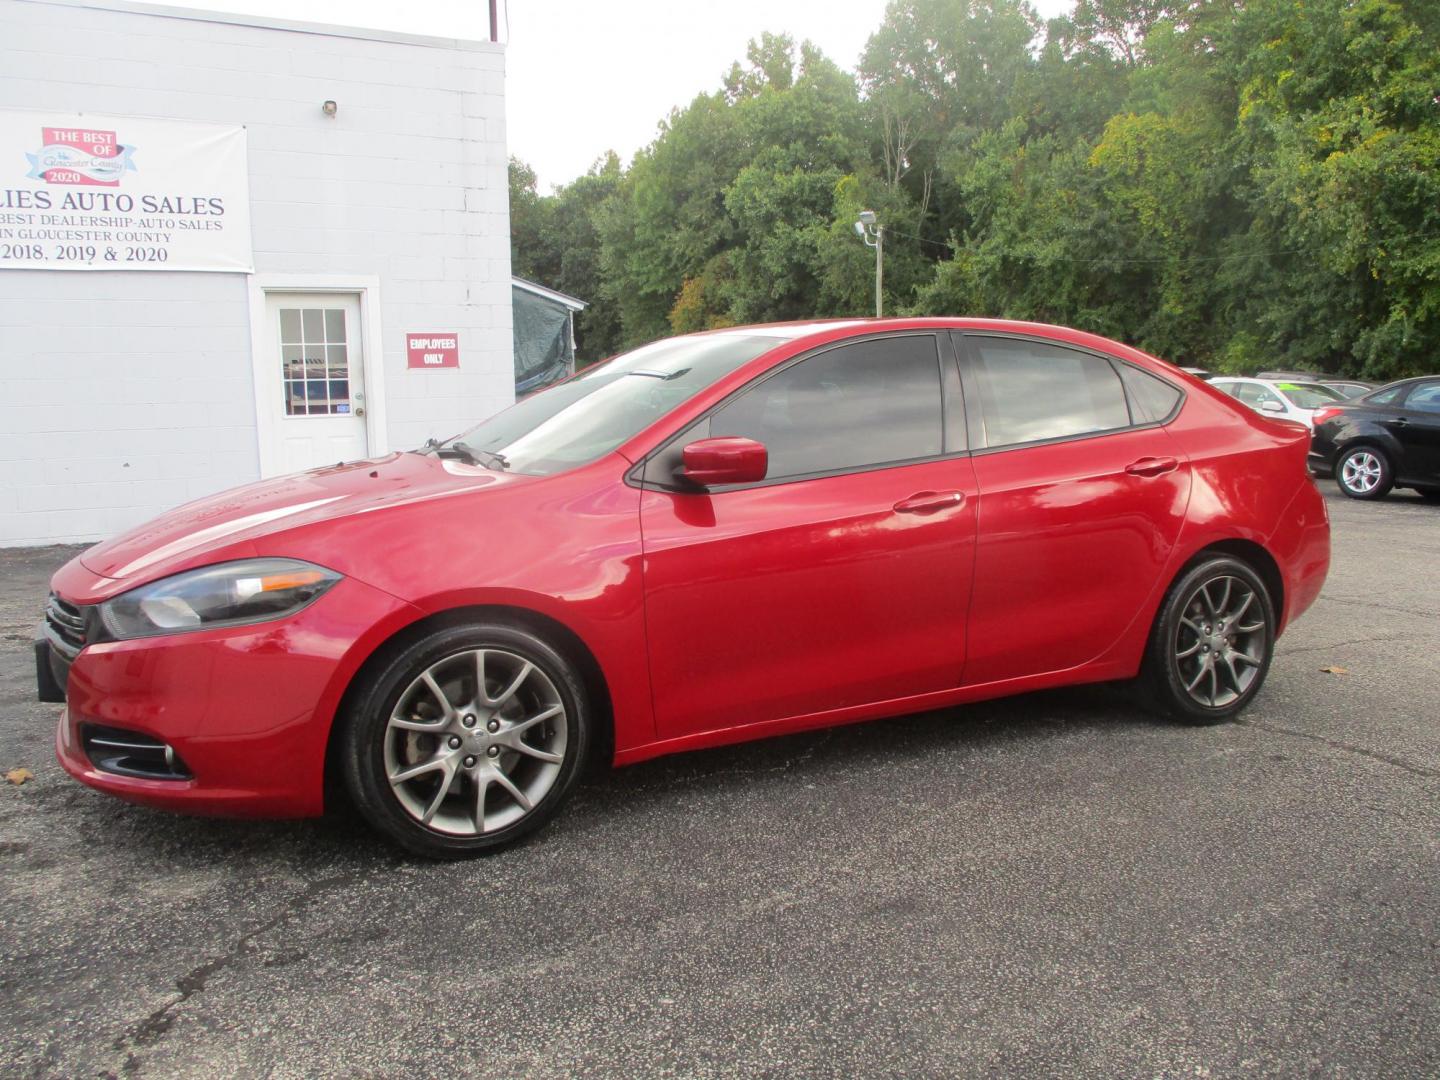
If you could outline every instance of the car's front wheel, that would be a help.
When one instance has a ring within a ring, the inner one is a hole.
[[[1147,704],[1161,713],[1189,723],[1208,724],[1230,720],[1250,702],[1262,686],[1270,666],[1275,637],[1275,611],[1263,579],[1245,562],[1227,555],[1213,555],[1193,564],[1172,586],[1155,620],[1139,683]]]
[[[1352,498],[1364,500],[1378,499],[1386,495],[1393,487],[1393,470],[1384,452],[1373,446],[1361,445],[1347,449],[1340,459],[1336,471],[1337,483],[1343,493]]]
[[[406,647],[360,686],[342,732],[341,754],[346,785],[359,810],[372,826],[413,852],[430,857],[453,858],[495,849],[513,842],[540,827],[557,812],[580,774],[590,743],[590,719],[583,681],[575,665],[548,642],[525,628],[501,624],[480,623],[437,629]]]

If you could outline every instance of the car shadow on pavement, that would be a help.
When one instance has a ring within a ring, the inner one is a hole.
[[[1121,690],[1108,686],[1089,686],[1039,692],[1002,700],[878,720],[670,756],[624,768],[599,771],[582,781],[577,797],[550,828],[509,850],[518,851],[580,825],[622,830],[632,818],[683,812],[684,803],[698,794],[752,796],[760,783],[786,785],[797,777],[824,799],[862,765],[903,772],[940,754],[974,755],[1008,744],[1073,737],[1085,731],[1155,725]],[[405,855],[371,832],[344,799],[335,800],[321,819],[282,821],[193,817],[124,803],[68,783],[32,793],[82,832],[105,835],[107,847],[142,854],[154,868],[175,871],[211,867],[219,860],[289,866],[310,880],[333,870],[349,872],[427,861]],[[24,853],[30,869],[40,869],[47,856],[35,851]]]
[[[824,785],[828,776],[845,776],[861,761],[899,770],[943,752],[977,753],[1004,744],[1072,736],[1080,731],[1120,727],[1149,727],[1161,722],[1140,709],[1123,689],[1110,685],[1093,685],[1036,692],[1005,699],[864,722],[711,749],[686,752],[600,773],[581,789],[576,798],[582,813],[602,815],[638,810],[650,803],[663,803],[676,789],[720,791],[728,787],[741,788],[749,778],[804,773],[807,784]]]

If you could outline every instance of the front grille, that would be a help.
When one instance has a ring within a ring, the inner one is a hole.
[[[188,780],[193,775],[169,745],[142,733],[85,723],[81,728],[81,741],[86,754],[94,766],[102,771],[125,776],[163,780]]]
[[[53,645],[65,654],[67,659],[73,659],[87,642],[86,618],[81,609],[53,593],[49,596],[45,613],[46,622]]]

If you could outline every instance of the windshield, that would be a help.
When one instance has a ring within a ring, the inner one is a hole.
[[[1338,401],[1346,401],[1345,396],[1337,391],[1319,384],[1305,383],[1275,383],[1276,389],[1280,392],[1296,407],[1304,409],[1314,409]]]
[[[785,340],[780,336],[728,333],[663,340],[652,343],[581,372],[578,376],[521,401],[450,440],[512,472],[546,475],[592,461],[611,451],[711,383]]]

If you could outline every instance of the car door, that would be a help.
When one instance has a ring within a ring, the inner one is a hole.
[[[1426,381],[1412,385],[1399,411],[1383,421],[1401,443],[1405,459],[1399,466],[1399,475],[1407,480],[1440,484],[1440,381]]]
[[[961,682],[974,551],[975,481],[966,448],[958,375],[947,341],[930,332],[871,337],[826,348],[776,370],[739,392],[646,460],[641,503],[646,617],[657,733],[662,738],[765,722],[952,688]],[[765,481],[700,492],[675,481],[683,445],[708,436],[745,436],[767,445],[769,468]]]
[[[1191,479],[1188,463],[1162,425],[1182,404],[1183,391],[1160,377],[1099,354],[1021,336],[965,334],[962,362],[979,501],[974,589],[969,626],[966,683],[981,684],[1078,667],[1102,655],[1141,612],[1157,588],[1185,517]]]

